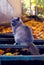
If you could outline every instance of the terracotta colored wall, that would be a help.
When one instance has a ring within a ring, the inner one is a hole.
[[[14,16],[18,16],[17,17],[22,15],[22,7],[21,0],[8,0],[8,1],[13,8],[14,12]]]
[[[0,0],[0,23],[5,22],[10,22],[8,21],[12,18],[11,17],[15,16],[13,17],[17,16],[18,17],[22,15],[22,7],[21,0]]]

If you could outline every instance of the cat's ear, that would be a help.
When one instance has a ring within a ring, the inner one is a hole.
[[[15,19],[13,17],[12,22],[15,22]]]
[[[18,17],[17,20],[18,22],[20,19],[20,17]]]

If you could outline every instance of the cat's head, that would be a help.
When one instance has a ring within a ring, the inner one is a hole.
[[[21,23],[20,18],[20,17],[16,18],[12,18],[12,26],[16,26],[17,24]]]

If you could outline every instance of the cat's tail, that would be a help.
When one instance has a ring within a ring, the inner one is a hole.
[[[36,45],[32,43],[28,45],[29,49],[29,52],[33,55],[40,55],[39,50],[36,46]]]

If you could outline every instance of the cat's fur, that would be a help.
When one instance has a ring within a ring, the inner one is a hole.
[[[15,40],[15,42],[21,45],[25,45],[26,44],[28,46],[29,50],[30,53],[31,51],[31,54],[35,55],[39,55],[39,52],[37,48],[33,43],[33,38],[31,28],[23,24],[22,20],[19,18],[13,18],[11,23],[14,36]]]

